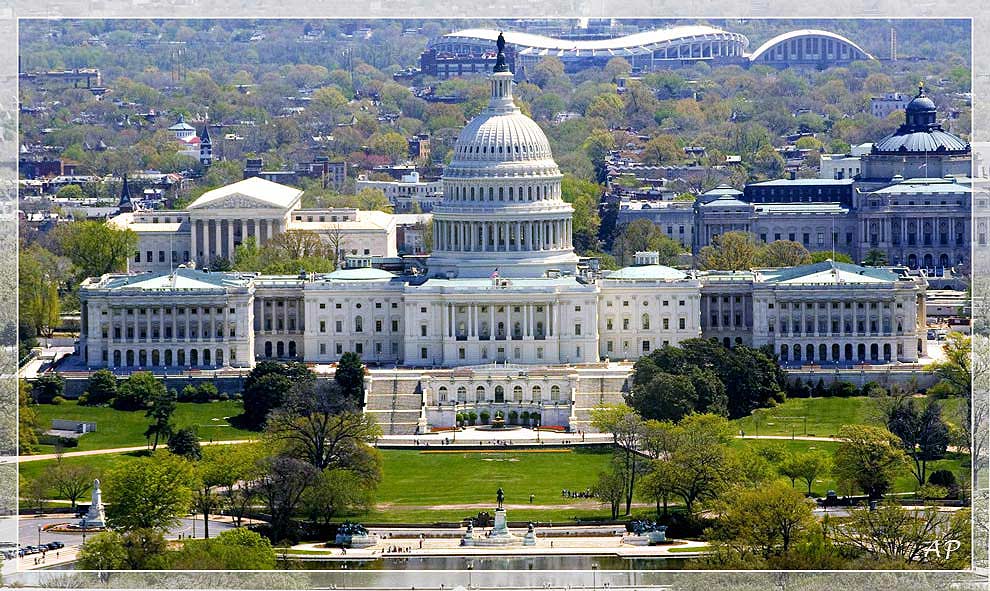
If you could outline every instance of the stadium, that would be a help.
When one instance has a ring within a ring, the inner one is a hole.
[[[507,43],[506,54],[517,75],[524,75],[525,71],[546,57],[560,58],[566,72],[571,73],[590,68],[602,68],[611,58],[620,57],[626,59],[636,73],[675,68],[701,61],[717,65],[736,64],[746,67],[756,63],[778,67],[805,65],[824,67],[873,58],[849,39],[827,31],[815,30],[796,30],[770,39],[751,54],[745,52],[750,43],[746,36],[706,25],[693,25],[651,30],[615,37],[596,39],[567,39],[510,30],[503,32]],[[475,28],[455,31],[433,40],[421,56],[421,70],[423,74],[443,79],[457,76],[488,74],[495,57],[493,46],[499,34],[499,30]]]

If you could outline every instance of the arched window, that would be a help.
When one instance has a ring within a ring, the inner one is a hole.
[[[445,386],[441,386],[438,390],[438,400],[441,404],[447,402],[448,392],[447,388]]]
[[[556,402],[560,400],[560,387],[557,385],[553,385],[551,388],[551,401]]]
[[[540,385],[534,385],[532,389],[532,401],[540,401],[542,398],[542,391]]]
[[[484,401],[486,398],[486,392],[484,386],[478,386],[476,389],[476,401]]]
[[[522,402],[523,391],[522,386],[516,385],[513,389],[513,398],[515,402]]]
[[[495,403],[505,403],[505,398],[504,391],[503,387],[499,385],[495,387]]]
[[[457,388],[457,396],[456,400],[461,401],[461,402],[466,401],[467,397],[467,389],[464,385]]]
[[[643,313],[641,321],[643,331],[644,330],[649,330],[650,328],[650,322],[649,315],[645,313]]]

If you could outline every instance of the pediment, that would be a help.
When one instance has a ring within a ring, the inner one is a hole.
[[[285,208],[267,201],[238,193],[234,193],[205,203],[191,205],[188,209],[207,210],[268,209],[282,212]]]

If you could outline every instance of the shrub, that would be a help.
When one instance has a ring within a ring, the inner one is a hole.
[[[189,384],[184,387],[178,394],[177,399],[178,402],[190,402],[194,401],[198,393],[198,389],[194,385]]]
[[[926,394],[932,398],[939,399],[943,399],[949,397],[954,396],[959,394],[959,389],[949,382],[945,380],[941,380],[926,390]]]
[[[64,393],[64,381],[62,377],[56,373],[47,373],[38,377],[35,381],[32,388],[32,393],[35,403],[42,404],[49,404],[57,396],[62,396]]]
[[[508,413],[508,420],[507,422],[511,425],[517,425],[519,417],[517,411],[513,410]]]
[[[60,405],[66,402],[66,399],[62,396],[56,396],[52,399],[51,404],[56,405]]]
[[[486,411],[482,411],[480,414],[480,419],[482,424],[485,425],[489,424],[490,419],[490,415],[491,414]]]
[[[523,411],[520,416],[521,416],[521,420],[523,425],[528,425],[529,423],[530,417],[530,413],[527,411]]]
[[[106,369],[100,369],[94,373],[89,377],[85,394],[85,402],[82,395],[79,400],[79,404],[84,405],[100,405],[109,403],[117,396],[117,379],[112,372]]]
[[[534,425],[539,425],[541,422],[541,417],[540,413],[536,412],[532,412],[530,415],[530,419]]]
[[[477,419],[477,414],[473,411],[472,411],[467,414],[468,421],[471,426],[475,426]]]
[[[927,484],[934,486],[943,488],[947,490],[947,496],[954,497],[959,493],[959,486],[956,476],[952,471],[944,469],[934,470],[929,476]]]
[[[871,397],[887,396],[888,390],[878,383],[873,381],[871,381],[864,384],[861,389],[861,395]]]
[[[213,383],[207,382],[202,384],[198,387],[195,402],[199,402],[203,403],[218,399],[219,397],[218,391],[216,387]]]
[[[859,393],[859,389],[852,383],[844,381],[836,381],[829,385],[829,396],[840,397],[848,397],[857,396]]]

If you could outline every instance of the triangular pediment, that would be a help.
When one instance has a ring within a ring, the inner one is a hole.
[[[226,210],[249,209],[268,209],[282,211],[285,207],[254,197],[238,193],[234,193],[205,203],[193,203],[187,209],[206,210]]]

